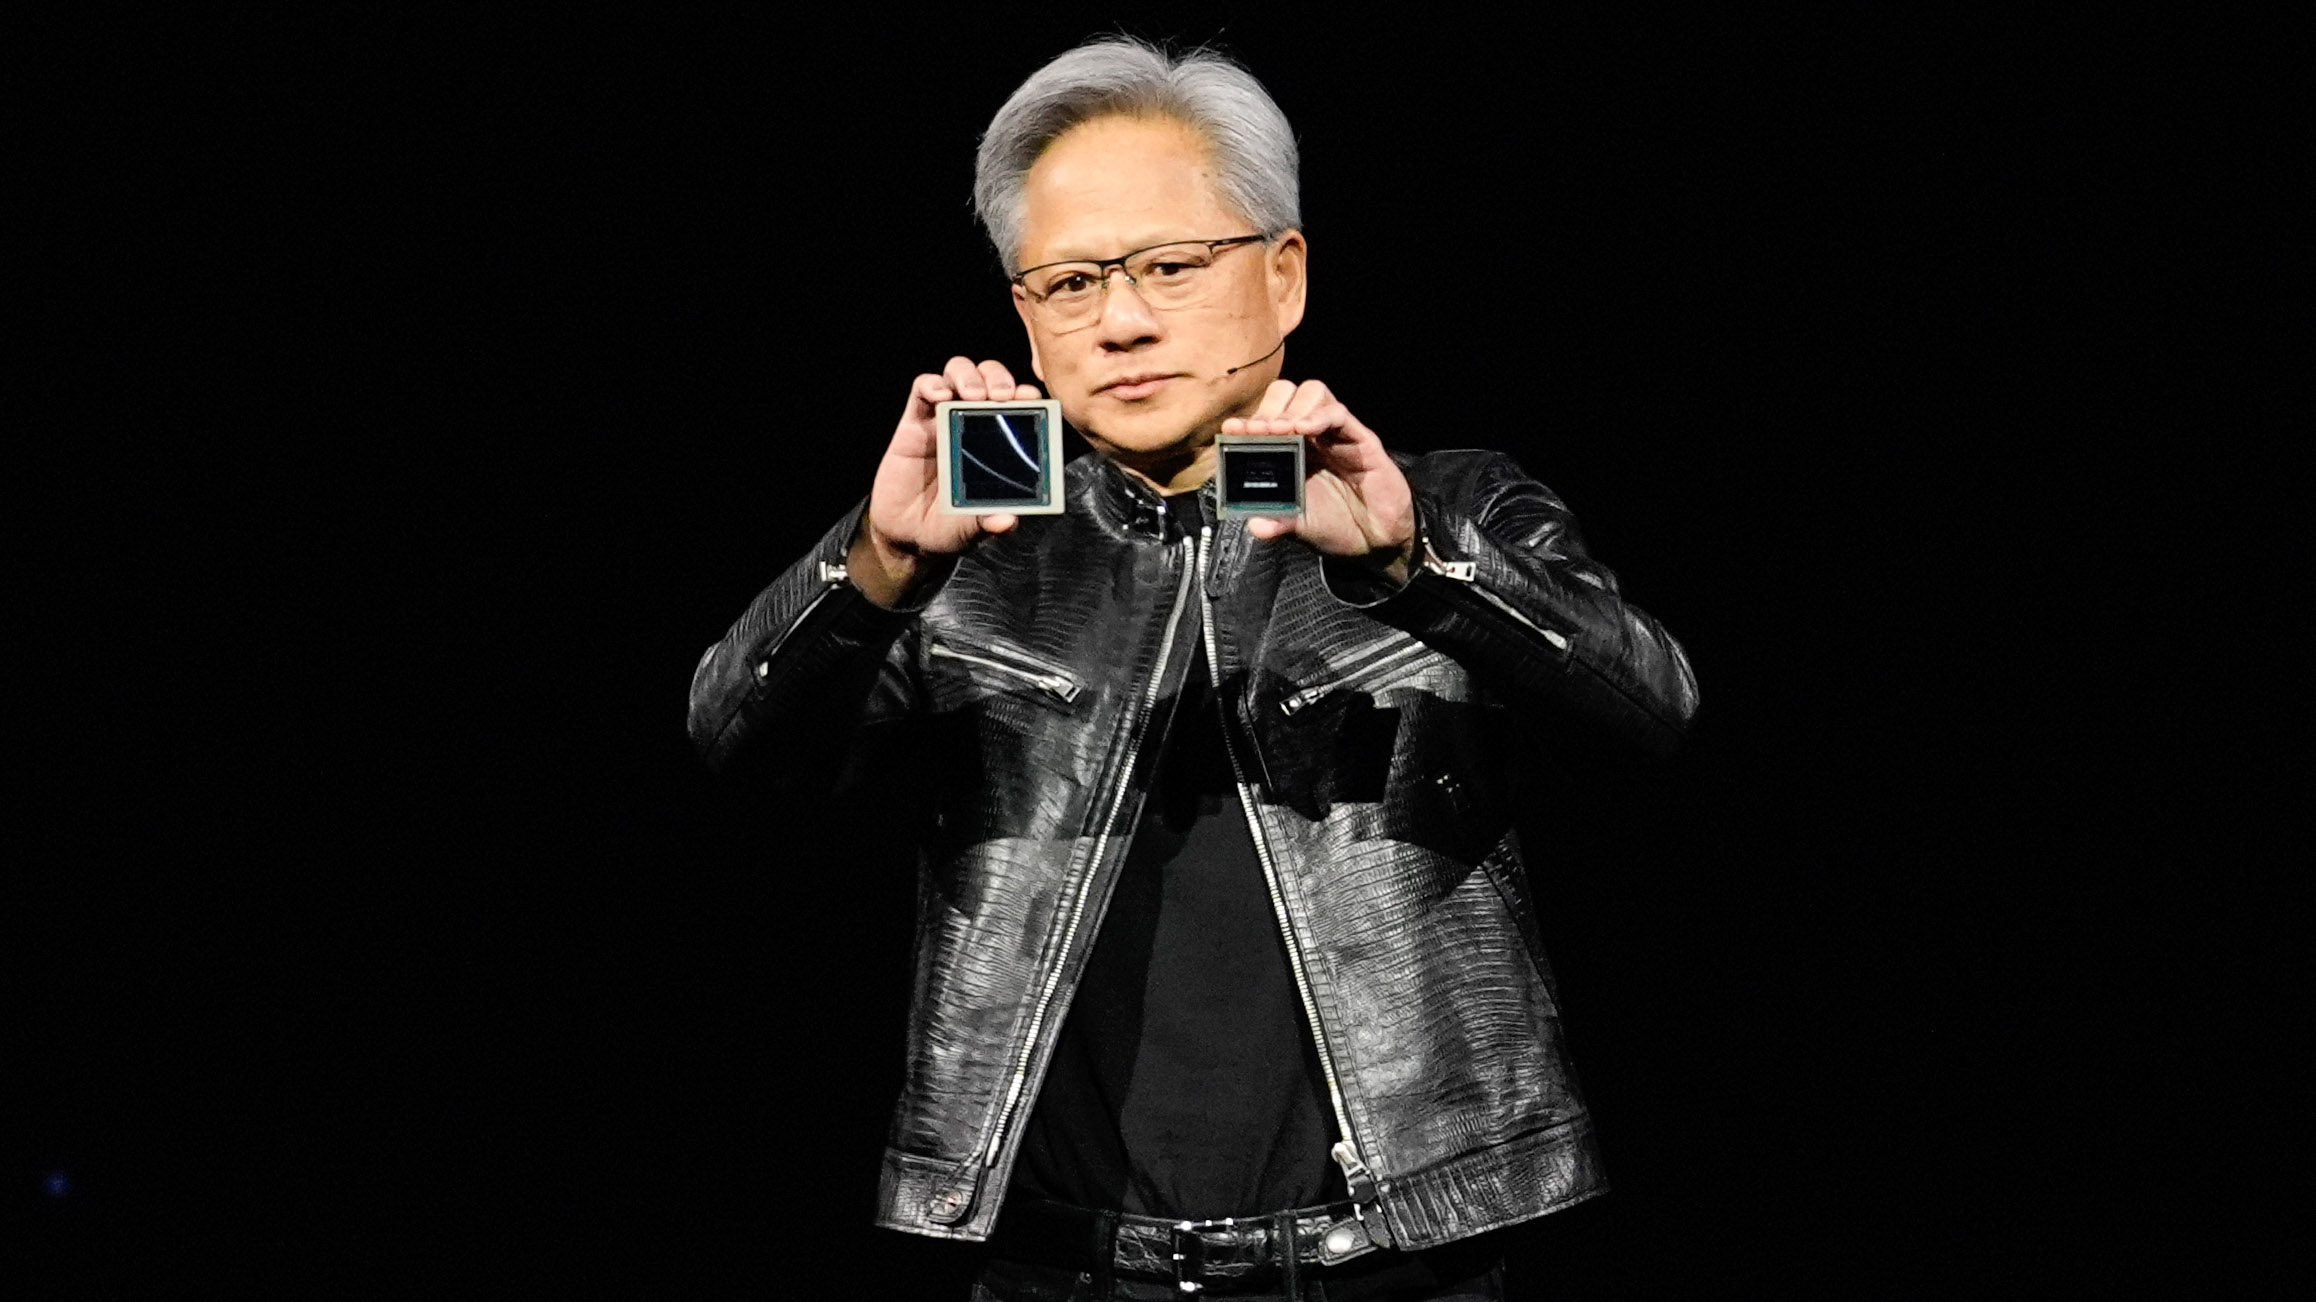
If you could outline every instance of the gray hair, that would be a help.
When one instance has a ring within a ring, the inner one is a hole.
[[[1025,80],[993,117],[978,146],[973,205],[1008,274],[1015,272],[1024,223],[1026,177],[1033,164],[1060,135],[1084,121],[1111,115],[1172,118],[1198,130],[1207,141],[1218,169],[1221,198],[1269,237],[1300,226],[1297,144],[1285,116],[1252,74],[1234,62],[1202,47],[1174,57],[1156,45],[1131,37],[1109,35],[1063,53]]]

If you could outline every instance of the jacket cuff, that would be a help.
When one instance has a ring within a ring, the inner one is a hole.
[[[841,661],[872,646],[881,647],[904,629],[936,594],[947,572],[918,586],[905,608],[885,608],[872,601],[850,578],[848,567],[850,548],[868,508],[864,498],[819,540],[797,568],[809,571],[809,581],[817,590],[805,598],[794,620],[765,630],[747,650],[751,671],[760,696],[771,673],[769,662],[775,655],[782,656],[781,673],[800,672],[806,676],[833,661]]]
[[[1684,727],[1637,675],[1632,657],[1645,649],[1621,645],[1631,638],[1621,611],[1593,611],[1561,589],[1552,575],[1517,560],[1469,516],[1420,498],[1418,542],[1424,554],[1409,582],[1398,588],[1356,563],[1325,567],[1327,586],[1342,600],[1452,656],[1512,697],[1560,704],[1645,753],[1664,753],[1676,747]]]
[[[903,603],[889,609],[898,614],[913,615],[920,613],[932,603],[955,570],[959,560],[957,554],[930,558],[919,558],[920,574]],[[848,568],[852,542],[867,514],[868,502],[864,498],[823,542],[834,541],[835,552],[828,562],[849,577]],[[859,592],[858,583],[852,585]]]
[[[1323,587],[1338,600],[1352,607],[1371,610],[1390,602],[1417,580],[1430,553],[1426,530],[1428,505],[1419,494],[1414,497],[1415,522],[1414,545],[1408,585],[1396,584],[1379,569],[1353,559],[1321,555],[1321,573]]]
[[[863,502],[827,531],[807,554],[789,566],[755,601],[723,641],[707,650],[694,674],[689,727],[695,744],[712,767],[722,768],[753,745],[756,733],[771,719],[802,713],[829,693],[830,676],[852,665],[876,662],[917,615],[878,607],[850,582],[844,563],[867,503]]]
[[[1375,568],[1345,558],[1325,557],[1322,561],[1322,581],[1330,593],[1345,604],[1364,610],[1381,621],[1428,640],[1442,633],[1452,645],[1459,624],[1475,613],[1471,591],[1475,575],[1485,567],[1483,536],[1474,526],[1420,491],[1414,495],[1416,520],[1414,557],[1407,582],[1399,585]],[[1541,626],[1533,615],[1517,615],[1544,643],[1556,663],[1566,659],[1574,626],[1559,627],[1547,617]]]

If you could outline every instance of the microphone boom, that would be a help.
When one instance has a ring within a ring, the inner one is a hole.
[[[1284,335],[1274,348],[1262,356],[1240,365],[1230,368],[1224,373],[1226,377],[1234,375],[1240,371],[1261,363],[1278,354],[1283,347]]]

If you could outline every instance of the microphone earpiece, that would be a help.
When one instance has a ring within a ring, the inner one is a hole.
[[[1281,339],[1274,348],[1262,356],[1240,365],[1230,368],[1224,373],[1226,377],[1265,361],[1274,356],[1283,348],[1284,340],[1283,334]]]

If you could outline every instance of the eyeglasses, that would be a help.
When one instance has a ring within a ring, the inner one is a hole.
[[[1180,241],[1137,250],[1111,259],[1066,261],[1033,266],[1010,279],[1024,290],[1034,310],[1052,330],[1063,331],[1082,328],[1098,318],[1107,294],[1112,267],[1122,271],[1149,307],[1164,310],[1193,306],[1210,296],[1217,279],[1209,273],[1222,253],[1232,247],[1267,240],[1265,235],[1255,234],[1224,239]]]

